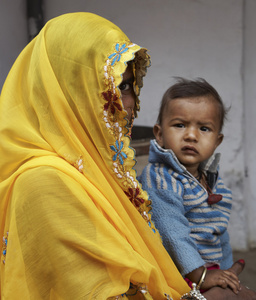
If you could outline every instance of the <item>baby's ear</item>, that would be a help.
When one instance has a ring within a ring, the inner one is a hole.
[[[221,132],[218,136],[216,146],[216,148],[221,144],[224,138],[224,136]]]
[[[156,140],[158,144],[162,147],[164,146],[163,144],[162,129],[160,125],[159,124],[155,124],[153,128],[153,132]]]

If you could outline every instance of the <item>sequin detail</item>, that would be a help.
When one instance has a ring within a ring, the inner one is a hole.
[[[83,162],[83,158],[80,156],[78,160],[76,161],[74,165],[78,170],[80,173],[83,173],[84,166]]]

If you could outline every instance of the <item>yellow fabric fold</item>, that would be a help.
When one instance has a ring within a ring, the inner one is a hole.
[[[130,146],[130,141],[127,114],[123,108],[119,86],[128,61],[133,61],[135,76],[134,88],[138,97],[146,71],[150,63],[146,50],[131,42],[119,28],[105,19],[91,13],[71,13],[56,18],[48,22],[37,37],[24,49],[14,64],[5,82],[0,100],[0,230],[3,240],[1,259],[1,299],[107,299],[113,297],[133,299],[169,299],[177,299],[189,289],[162,245],[161,240],[151,221],[149,200],[136,179],[134,150]],[[137,291],[133,294],[128,293],[128,289]],[[139,98],[135,106],[139,111]]]

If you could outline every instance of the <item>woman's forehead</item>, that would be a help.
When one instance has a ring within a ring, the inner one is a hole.
[[[124,73],[123,74],[123,80],[124,80],[134,77],[133,72],[132,64],[128,64],[128,65]]]

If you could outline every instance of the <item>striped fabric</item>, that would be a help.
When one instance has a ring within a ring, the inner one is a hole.
[[[180,260],[178,251],[183,252],[184,247],[191,248],[190,252],[194,252],[196,247],[197,251],[205,263],[220,263],[227,254],[223,252],[223,235],[228,239],[227,229],[232,205],[232,198],[231,191],[224,184],[222,180],[219,176],[215,176],[216,180],[213,184],[212,192],[215,194],[221,194],[223,199],[219,202],[210,206],[207,201],[208,194],[204,187],[180,164],[172,151],[163,149],[155,141],[151,141],[149,163],[145,168],[140,178],[143,188],[147,190],[152,201],[152,217],[163,238],[163,242],[170,254],[178,265]],[[204,164],[204,168],[211,169],[212,173],[218,174],[216,162],[212,157],[210,163]],[[187,272],[193,267],[180,266],[180,271]],[[199,267],[202,262],[198,259]],[[230,245],[227,249],[231,252]],[[225,239],[224,244],[229,243]],[[212,169],[215,164],[215,170]],[[204,172],[210,172],[204,169]],[[187,259],[181,258],[182,261]],[[175,243],[175,246],[170,244]]]

